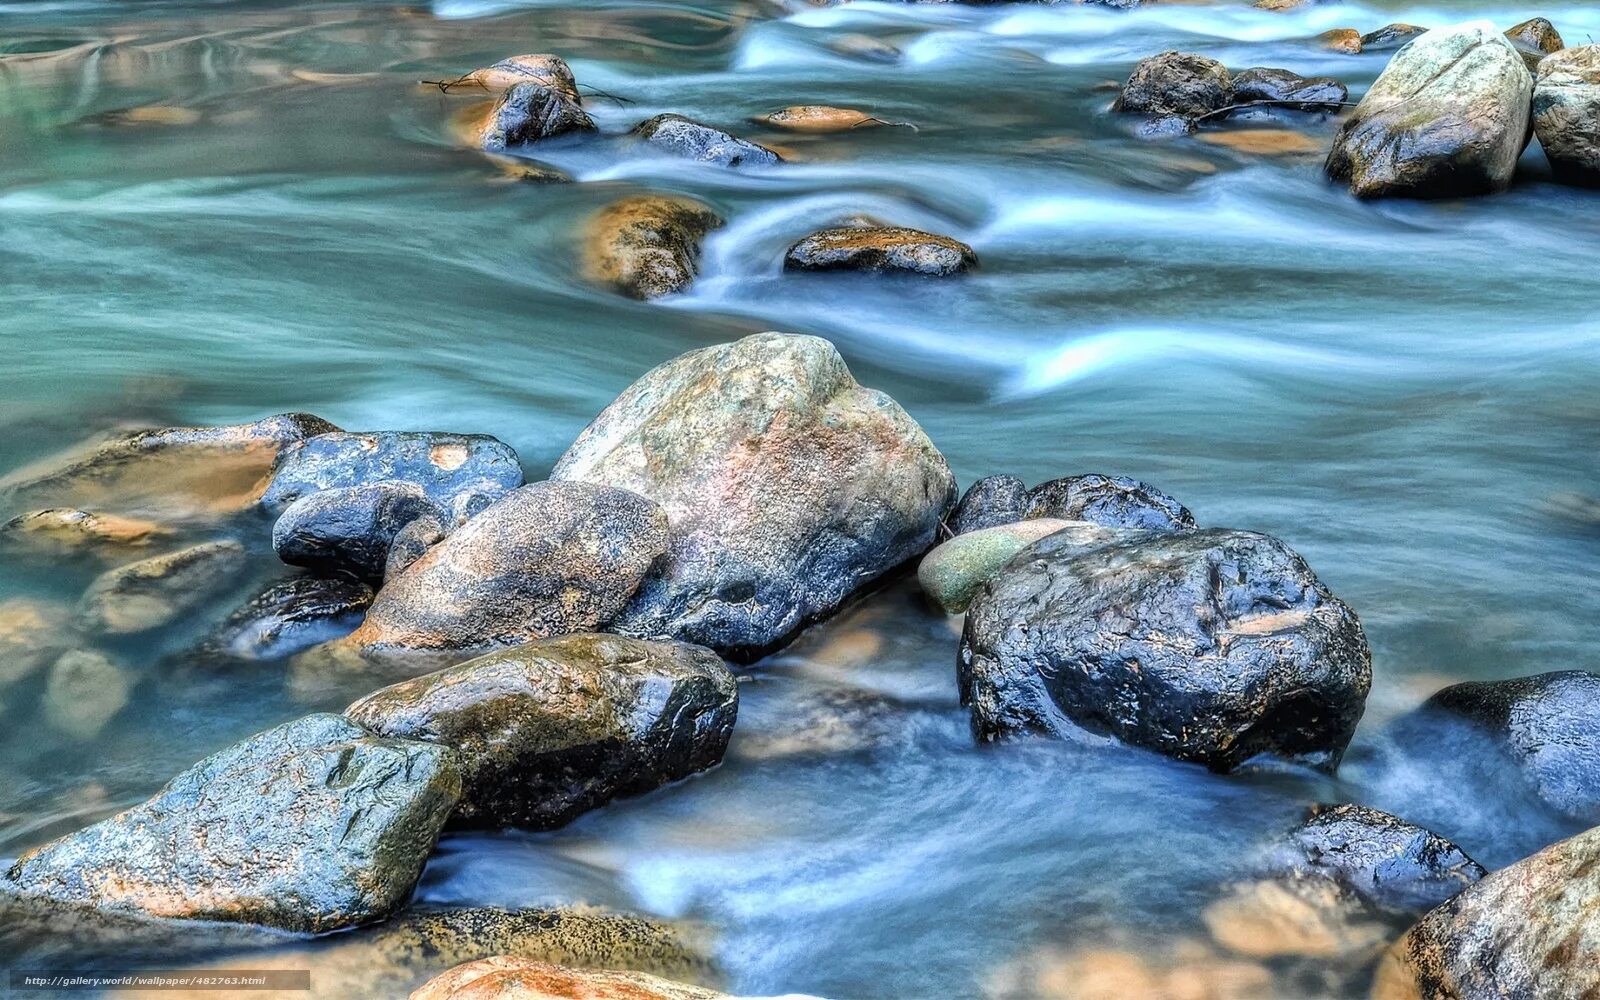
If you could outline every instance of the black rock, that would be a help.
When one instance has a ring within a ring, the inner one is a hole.
[[[597,128],[590,116],[573,100],[554,88],[531,83],[514,85],[504,93],[484,125],[480,138],[482,148],[492,152],[499,152],[514,147],[566,135],[597,132]]]
[[[1039,485],[1029,491],[1025,517],[1088,521],[1101,526],[1142,529],[1165,532],[1191,530],[1197,526],[1192,513],[1179,502],[1155,487],[1127,477],[1086,474],[1053,480]]]
[[[415,483],[387,480],[374,483],[319,491],[302,496],[288,506],[273,527],[273,548],[283,562],[328,573],[347,573],[369,581],[383,579],[394,541],[407,526],[420,519],[431,519],[437,529],[450,516]]]
[[[1052,535],[1027,548],[981,589],[968,611],[957,669],[962,703],[971,707],[974,735],[984,740],[1031,732],[1070,737],[1087,730],[1226,772],[1262,752],[1330,767],[1338,762],[1360,718],[1371,679],[1370,653],[1356,614],[1320,583],[1305,561],[1277,539],[1254,532],[1207,529],[1166,535],[1151,534],[1086,552],[1072,539]]]
[[[1289,833],[1283,845],[1272,856],[1274,866],[1286,872],[1332,878],[1379,907],[1416,914],[1436,906],[1483,877],[1487,871],[1453,843],[1428,830],[1378,810],[1354,804],[1314,807],[1307,821]]]
[[[325,433],[285,448],[261,502],[268,511],[281,514],[294,501],[311,493],[394,480],[416,484],[437,505],[451,510],[461,496],[481,493],[489,483],[508,493],[525,481],[517,455],[509,446],[490,436],[427,432]]]
[[[1439,691],[1424,704],[1421,713],[1445,713],[1466,720],[1498,742],[1540,799],[1562,815],[1590,824],[1600,823],[1600,715],[1600,674],[1575,669],[1501,681],[1460,683]]]
[[[1167,51],[1140,61],[1113,105],[1115,112],[1144,114],[1157,119],[1172,117],[1193,119],[1224,107],[1230,103],[1231,77],[1225,66],[1216,60],[1195,54]]]
[[[1024,519],[1028,500],[1026,484],[1019,478],[1009,475],[998,475],[983,478],[973,483],[962,496],[947,522],[950,532],[955,535],[1011,523]]]
[[[1360,37],[1362,52],[1390,50],[1399,48],[1414,38],[1426,32],[1428,28],[1402,23],[1392,23]]]
[[[373,590],[364,583],[345,577],[323,578],[311,576],[297,576],[275,582],[230,615],[207,644],[234,658],[253,660],[282,659],[323,642],[346,635],[359,625],[365,610],[373,600]]]
[[[667,113],[648,119],[633,130],[633,134],[656,147],[690,159],[729,167],[770,166],[781,162],[781,157],[774,151],[678,114]]]
[[[1233,92],[1232,103],[1273,102],[1275,106],[1286,107],[1308,112],[1335,111],[1349,96],[1345,85],[1329,77],[1305,78],[1288,70],[1259,67],[1245,70],[1233,76]]]

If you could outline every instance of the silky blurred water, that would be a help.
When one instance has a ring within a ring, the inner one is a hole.
[[[490,432],[515,446],[537,479],[604,403],[650,366],[686,350],[768,328],[829,336],[863,382],[888,390],[924,425],[965,484],[984,474],[1120,473],[1152,481],[1186,502],[1202,523],[1265,530],[1285,538],[1360,615],[1373,645],[1375,678],[1366,720],[1339,780],[1267,767],[1224,778],[1132,751],[1033,743],[974,748],[954,692],[955,629],[900,586],[748,671],[734,747],[721,769],[546,834],[448,836],[418,890],[423,903],[517,906],[585,901],[706,924],[727,986],[739,991],[892,998],[979,997],[1018,956],[1110,935],[1202,936],[1195,915],[1258,847],[1314,801],[1364,800],[1434,827],[1495,867],[1570,831],[1442,770],[1450,751],[1396,758],[1383,725],[1447,682],[1598,665],[1600,528],[1562,515],[1566,497],[1600,495],[1597,301],[1600,195],[1552,185],[1535,143],[1512,194],[1457,203],[1358,203],[1322,179],[1319,156],[1254,156],[1195,139],[1149,143],[1105,109],[1137,58],[1168,48],[1340,78],[1359,96],[1389,54],[1336,55],[1314,39],[1329,28],[1549,16],[1572,45],[1600,30],[1600,9],[1579,5],[1325,3],[1282,14],[1229,4],[1155,4],[1131,12],[1079,6],[858,3],[822,8],[746,3],[440,1],[426,5],[55,1],[0,4],[0,474],[113,425],[231,422],[301,408],[351,428]],[[0,736],[0,854],[9,855],[146,797],[174,772],[229,741],[313,708],[340,708],[354,692],[296,693],[281,663],[208,669],[184,656],[244,588],[177,630],[114,650],[137,678],[130,705],[90,739],[53,731],[33,694],[6,698]],[[424,86],[523,51],[568,58],[607,140],[536,151],[579,183],[520,185],[453,141],[449,121],[475,101]],[[688,295],[638,304],[585,283],[580,262],[584,220],[605,203],[638,189],[694,194],[726,216]],[[783,249],[813,229],[861,213],[969,241],[983,267],[962,280],[932,283],[782,273]],[[660,111],[680,112],[782,147],[790,164],[738,173],[644,154],[615,136]],[[913,125],[816,136],[768,132],[745,119],[802,102],[844,105]],[[74,599],[92,573],[16,562],[0,565],[0,594]],[[897,47],[893,63],[840,51],[859,34]],[[1292,115],[1277,123],[1326,142],[1336,121]],[[249,540],[271,576],[264,521]]]

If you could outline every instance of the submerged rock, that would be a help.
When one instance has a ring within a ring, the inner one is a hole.
[[[1208,529],[1144,537],[1083,551],[1075,538],[1049,537],[1025,550],[982,589],[967,613],[958,672],[963,704],[971,706],[974,735],[987,740],[1030,731],[1068,737],[1083,729],[1227,772],[1260,752],[1331,766],[1337,763],[1362,713],[1371,675],[1368,646],[1355,614],[1322,585],[1302,559],[1276,538],[1251,532]]]
[[[459,793],[460,779],[446,749],[431,744],[376,738],[336,715],[313,715],[270,729],[217,753],[179,775],[149,801],[22,855],[7,876],[23,892],[58,900],[163,917],[256,923],[298,931],[323,932],[387,916],[407,899]]]
[[[69,609],[53,603],[33,598],[10,598],[0,602],[0,691],[36,675],[54,660],[70,642]]]
[[[1205,908],[1200,916],[1217,944],[1238,955],[1258,959],[1281,959],[1293,957],[1333,960],[1345,966],[1366,967],[1388,942],[1391,931],[1357,896],[1338,883],[1326,878],[1288,878],[1258,880],[1233,886],[1228,893]]]
[[[1231,75],[1224,65],[1216,60],[1190,53],[1168,51],[1140,60],[1111,108],[1114,112],[1143,114],[1155,119],[1175,118],[1191,120],[1221,109],[1230,103]]]
[[[452,968],[410,994],[410,1000],[604,1000],[738,1000],[720,992],[670,981],[644,973],[576,969],[504,956],[496,956]]]
[[[56,557],[68,557],[84,554],[107,560],[121,558],[149,547],[152,542],[168,538],[172,533],[170,529],[152,520],[111,514],[98,514],[72,508],[53,508],[20,515],[0,526],[0,546]]]
[[[883,40],[860,33],[847,33],[836,37],[827,45],[831,50],[845,56],[883,63],[891,63],[899,61],[904,53],[897,47]]]
[[[386,584],[350,641],[358,647],[488,651],[550,636],[593,630],[614,620],[668,544],[667,516],[655,504],[634,492],[586,483],[542,482],[517,489],[479,514]]]
[[[45,717],[52,727],[79,740],[86,740],[98,734],[127,704],[133,681],[128,671],[102,652],[76,648],[62,654],[49,669],[44,705]]]
[[[772,150],[678,114],[667,113],[655,116],[638,125],[633,131],[634,135],[654,147],[688,159],[730,167],[771,166],[781,162],[781,157]]]
[[[827,133],[852,130],[858,128],[893,124],[855,109],[820,105],[799,105],[788,107],[750,119],[755,123],[788,131],[807,133]]]
[[[992,527],[1026,519],[1041,518],[1087,522],[1107,527],[1167,531],[1191,530],[1197,525],[1191,512],[1179,502],[1154,486],[1127,477],[1086,474],[1050,480],[1028,490],[1022,480],[1013,476],[992,476],[974,483],[961,500],[948,524],[956,535],[982,527]]]
[[[1427,32],[1427,28],[1405,23],[1392,23],[1361,36],[1360,40],[1363,51],[1381,51],[1399,48],[1414,38]]]
[[[640,636],[679,638],[740,658],[753,657],[785,643],[807,623],[834,612],[848,597],[931,546],[956,489],[946,462],[913,419],[885,394],[859,386],[832,345],[817,337],[766,333],[684,354],[644,375],[595,418],[556,465],[553,479],[599,483],[636,491],[662,505],[671,524],[671,544],[665,559],[653,569],[612,629]]]
[[[615,798],[644,792],[719,763],[726,748],[737,712],[738,685],[719,657],[702,647],[596,634],[578,634],[536,641],[380,690],[348,707],[345,716],[381,735],[440,743],[455,749],[463,777],[463,794],[456,818],[470,826],[514,825],[537,829],[555,828]]]
[[[1363,806],[1346,804],[1315,807],[1307,821],[1292,831],[1273,855],[1273,866],[1290,873],[1331,878],[1373,904],[1394,910],[1421,912],[1457,894],[1486,875],[1485,869],[1451,842],[1432,832],[1383,812]]]
[[[1509,680],[1455,684],[1438,692],[1425,703],[1421,712],[1445,713],[1465,720],[1495,740],[1541,800],[1566,817],[1586,823],[1600,823],[1600,742],[1594,734],[1600,733],[1600,674],[1583,671],[1560,671]]]
[[[288,505],[275,524],[272,535],[273,548],[282,562],[330,573],[344,572],[367,580],[383,578],[395,540],[405,528],[420,519],[430,519],[438,532],[450,515],[429,497],[422,487],[411,482],[388,480],[308,493]]]
[[[687,290],[696,275],[701,242],[709,232],[724,225],[722,218],[708,207],[689,198],[654,195],[627,198],[603,209],[590,224],[586,241],[586,266],[591,278],[638,299],[651,299]]]
[[[1309,112],[1334,112],[1349,96],[1345,85],[1330,77],[1305,78],[1285,69],[1258,67],[1245,70],[1233,75],[1231,103],[1267,102]]]
[[[1536,73],[1540,64],[1545,57],[1564,48],[1565,44],[1559,33],[1550,21],[1542,17],[1536,17],[1520,23],[1505,32],[1505,36],[1523,57],[1525,63],[1531,71]]]
[[[582,103],[573,73],[566,61],[559,56],[547,54],[527,54],[513,56],[472,72],[459,81],[464,84],[469,83],[496,93],[503,92],[519,84],[530,84],[552,89],[574,103]]]
[[[947,237],[902,227],[878,226],[845,226],[817,231],[792,245],[785,255],[784,265],[787,270],[818,271],[848,270],[875,273],[901,273],[928,276],[944,276],[967,272],[978,265],[977,256],[970,246]]]
[[[506,90],[480,126],[478,137],[480,147],[489,152],[501,152],[521,146],[558,137],[598,132],[597,126],[579,104],[560,89],[531,83],[518,83]]]
[[[298,576],[275,582],[232,613],[207,643],[210,647],[236,659],[261,660],[286,658],[317,644],[347,635],[360,624],[363,613],[373,600],[373,590],[364,583],[344,577],[330,578]]]
[[[966,532],[942,543],[922,558],[917,575],[921,587],[946,613],[957,614],[965,611],[981,586],[996,575],[1021,551],[1040,539],[1064,531],[1072,531],[1085,547],[1105,543],[1125,537],[1126,533],[1074,520],[1039,518]]]
[[[0,509],[67,505],[87,510],[145,515],[168,519],[210,516],[241,510],[255,502],[283,447],[338,428],[326,421],[305,413],[288,413],[245,424],[216,427],[182,427],[125,434],[84,446],[0,477]]]
[[[1427,914],[1392,947],[1379,968],[1372,994],[1375,1000],[1463,1000],[1482,997],[1579,998],[1600,994],[1600,905],[1600,827],[1548,847],[1526,859],[1491,874]]]
[[[1600,186],[1600,45],[1585,45],[1554,53],[1540,62],[1533,96],[1532,111],[1533,127],[1555,176],[1562,181],[1590,186]]]
[[[488,490],[499,496],[523,484],[525,478],[514,449],[491,436],[430,432],[392,432],[358,433],[340,431],[320,435],[286,448],[261,501],[266,510],[281,514],[294,501],[317,492],[396,481],[415,484],[438,506],[450,508],[462,497]]]
[[[1452,28],[1428,31],[1395,55],[1339,131],[1325,166],[1333,180],[1348,181],[1355,196],[1448,197],[1488,193],[1506,189],[1528,136],[1532,81],[1514,47],[1486,21],[1475,21]]]
[[[171,625],[187,613],[217,598],[222,590],[233,583],[246,564],[243,546],[233,541],[213,541],[121,566],[102,574],[89,586],[79,605],[78,621],[85,629],[103,634],[129,635]]]

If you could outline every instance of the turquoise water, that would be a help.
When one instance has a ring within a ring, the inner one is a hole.
[[[1170,47],[1342,79],[1359,95],[1388,55],[1338,56],[1313,40],[1328,28],[1549,16],[1572,45],[1600,31],[1600,11],[1583,6],[1324,4],[1281,15],[1234,5],[1155,5],[1129,13],[1089,7],[856,4],[823,8],[718,2],[316,4],[65,2],[0,5],[0,473],[117,424],[221,423],[304,408],[346,427],[489,432],[514,445],[537,479],[596,411],[645,369],[682,351],[764,329],[823,334],[836,342],[860,380],[891,392],[927,429],[963,481],[1005,471],[1036,481],[1081,471],[1127,474],[1161,485],[1205,523],[1264,530],[1284,537],[1363,618],[1376,670],[1367,719],[1339,781],[1272,769],[1223,778],[1135,753],[1032,744],[975,749],[954,692],[955,632],[902,588],[829,625],[751,671],[730,761],[716,772],[546,834],[448,837],[418,890],[424,903],[522,905],[587,901],[708,924],[729,988],[885,999],[978,996],[1018,957],[1103,936],[1197,934],[1196,914],[1252,850],[1316,799],[1364,800],[1433,826],[1494,867],[1563,832],[1503,816],[1495,789],[1446,788],[1423,758],[1398,765],[1379,754],[1384,723],[1450,681],[1594,666],[1600,635],[1600,529],[1563,515],[1563,495],[1600,495],[1595,251],[1600,239],[1600,195],[1551,185],[1535,145],[1512,194],[1453,204],[1357,203],[1321,179],[1318,156],[1257,157],[1195,140],[1147,143],[1103,110],[1137,58]],[[29,700],[9,700],[0,733],[0,854],[9,855],[144,797],[174,772],[232,739],[360,692],[296,695],[280,663],[224,674],[172,664],[210,622],[198,618],[185,630],[117,651],[137,679],[129,707],[87,740],[52,732]],[[570,61],[603,132],[674,110],[786,148],[792,164],[742,174],[647,156],[614,140],[540,154],[580,183],[516,184],[451,140],[450,120],[474,101],[422,86],[518,52],[559,52]],[[581,275],[582,224],[599,206],[638,189],[694,194],[730,220],[707,244],[701,278],[687,296],[641,305],[588,285]],[[953,235],[975,246],[983,267],[960,281],[915,284],[781,273],[783,248],[813,229],[856,212]],[[837,103],[917,125],[817,136],[765,132],[744,119],[798,103]],[[0,595],[76,597],[86,572],[0,565]],[[832,46],[862,33],[903,51],[892,64],[839,54]],[[1332,121],[1285,119],[1325,143]]]

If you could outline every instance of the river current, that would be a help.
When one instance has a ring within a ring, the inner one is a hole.
[[[306,409],[347,428],[478,431],[513,444],[536,480],[597,411],[649,367],[687,350],[770,328],[831,338],[862,382],[888,391],[922,423],[962,481],[1006,471],[1032,482],[1085,471],[1136,476],[1180,498],[1204,525],[1266,530],[1288,541],[1360,616],[1373,647],[1374,684],[1365,719],[1338,778],[1274,766],[1222,777],[1135,750],[1034,742],[975,747],[953,683],[958,625],[932,613],[909,585],[894,586],[749,669],[729,760],[707,775],[598,811],[555,833],[448,835],[426,870],[417,899],[435,905],[602,905],[707,927],[721,985],[736,991],[894,1000],[1031,996],[1017,965],[1081,942],[1203,939],[1197,914],[1263,843],[1318,801],[1364,801],[1440,831],[1492,869],[1573,830],[1534,821],[1441,768],[1450,750],[1396,757],[1384,725],[1447,683],[1600,665],[1597,276],[1600,194],[1553,185],[1535,143],[1510,194],[1467,201],[1360,203],[1323,179],[1319,154],[1260,155],[1195,138],[1152,143],[1106,109],[1137,59],[1168,48],[1341,79],[1357,98],[1390,54],[1336,54],[1315,38],[1329,28],[1549,17],[1572,45],[1600,31],[1600,8],[1574,3],[1326,3],[1277,14],[1233,3],[1090,6],[851,3],[833,7],[654,0],[251,3],[31,0],[0,5],[0,475],[112,426],[223,423]],[[116,652],[133,676],[129,706],[89,737],[45,724],[36,691],[8,699],[0,731],[0,857],[143,800],[176,771],[234,739],[363,692],[299,690],[279,663],[211,672],[181,654],[229,605],[221,594],[210,619]],[[424,85],[526,51],[567,58],[603,133],[673,110],[781,148],[792,163],[743,173],[651,156],[614,139],[537,154],[578,183],[518,184],[454,141],[450,122],[474,100]],[[582,275],[582,226],[601,205],[640,189],[695,195],[729,219],[706,243],[700,278],[688,294],[644,305],[590,285]],[[783,249],[806,233],[858,213],[949,235],[973,245],[982,268],[959,281],[907,282],[783,273]],[[748,117],[808,102],[855,107],[901,125],[797,136],[748,123]],[[91,572],[0,563],[0,595],[75,599]],[[1337,120],[1300,115],[1277,122],[1326,147]]]

